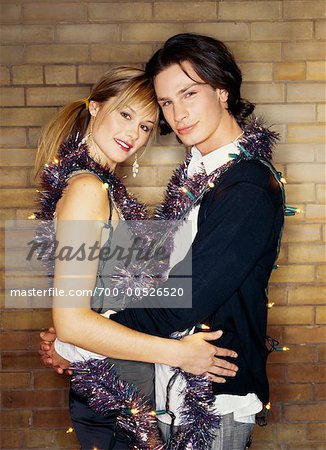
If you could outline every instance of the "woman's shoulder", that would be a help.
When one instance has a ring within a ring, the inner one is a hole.
[[[90,172],[83,172],[75,175],[68,180],[67,186],[60,200],[57,205],[57,216],[67,219],[80,219],[89,220],[106,218],[109,204],[108,191],[107,192],[108,186],[104,184],[98,176]]]

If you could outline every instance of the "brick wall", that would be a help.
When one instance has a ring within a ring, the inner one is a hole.
[[[257,112],[263,114],[281,134],[281,141],[275,153],[275,163],[287,179],[287,201],[303,210],[300,215],[286,219],[286,226],[278,270],[273,273],[269,299],[275,303],[269,314],[270,334],[292,349],[288,352],[274,352],[269,361],[272,404],[269,427],[256,429],[253,450],[321,450],[325,444],[325,433],[322,422],[325,393],[324,385],[325,339],[325,248],[326,228],[323,224],[325,193],[324,145],[323,138],[325,116],[323,83],[325,72],[323,59],[325,47],[325,5],[322,0],[246,1],[149,1],[71,0],[54,2],[41,0],[0,0],[1,36],[1,157],[0,180],[2,191],[1,220],[26,218],[32,211],[35,188],[32,175],[33,160],[40,128],[62,104],[87,95],[91,83],[112,64],[123,63],[141,66],[163,40],[176,33],[185,31],[209,34],[227,42],[240,63],[244,76],[243,94],[257,103]],[[77,449],[74,434],[65,434],[69,423],[67,411],[67,379],[42,368],[36,352],[39,330],[51,324],[50,312],[46,310],[11,310],[3,308],[1,314],[2,414],[2,448],[38,449],[51,448]],[[137,180],[129,179],[128,184],[146,201],[153,205],[158,201],[171,170],[182,157],[183,150],[172,137],[159,138],[142,162]],[[125,173],[131,170],[125,166],[121,171]]]

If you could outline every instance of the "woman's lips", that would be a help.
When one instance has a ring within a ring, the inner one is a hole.
[[[197,124],[197,123],[184,127],[180,128],[177,128],[177,130],[178,134],[183,135],[190,133],[194,128]]]
[[[114,139],[115,141],[123,151],[128,152],[133,146],[130,144],[120,139],[116,138]]]

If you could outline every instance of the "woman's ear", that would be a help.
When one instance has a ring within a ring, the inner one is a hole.
[[[94,101],[90,101],[89,104],[89,111],[91,115],[91,116],[96,117],[97,114],[99,110],[99,106],[100,107],[98,102]]]

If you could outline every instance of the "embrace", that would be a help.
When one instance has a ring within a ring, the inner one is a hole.
[[[256,416],[269,400],[266,360],[267,286],[278,253],[284,218],[284,192],[277,173],[271,163],[272,148],[277,136],[251,115],[255,106],[241,97],[242,73],[225,44],[210,37],[192,34],[181,34],[171,37],[149,60],[144,71],[126,67],[111,68],[94,86],[89,97],[75,102],[63,109],[44,130],[38,151],[37,166],[43,185],[37,219],[54,221],[58,246],[80,248],[81,243],[88,248],[98,241],[100,249],[111,247],[120,222],[148,220],[146,208],[130,195],[121,181],[114,174],[115,166],[133,157],[132,175],[137,176],[139,155],[149,144],[157,130],[163,134],[173,132],[190,151],[169,182],[164,201],[155,211],[154,218],[178,223],[174,233],[169,235],[170,253],[164,268],[166,279],[161,286],[162,290],[147,298],[144,307],[127,307],[104,295],[111,286],[105,277],[106,261],[97,258],[57,259],[54,265],[54,287],[66,290],[83,289],[94,294],[76,298],[53,298],[54,329],[42,334],[41,353],[44,363],[55,368],[60,373],[67,369],[71,373],[70,414],[82,449],[157,449],[244,450],[249,442]],[[191,308],[172,295],[191,265],[192,270],[191,283],[181,292],[184,298],[192,297]],[[178,237],[190,222],[192,231],[191,243],[180,251]],[[151,278],[140,273],[137,277],[150,289]],[[129,273],[127,268],[119,282],[120,290]]]

